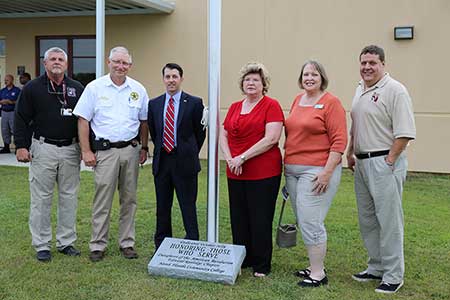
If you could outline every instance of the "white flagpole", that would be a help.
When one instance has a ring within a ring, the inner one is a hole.
[[[219,124],[220,83],[221,61],[221,0],[209,0],[208,33],[208,51],[209,77],[208,104],[209,108],[208,133],[208,193],[207,212],[207,242],[218,242],[219,239],[218,234],[218,180],[219,171],[218,162],[218,148]]]
[[[104,64],[105,58],[104,59],[105,36],[105,0],[96,0],[96,78],[103,76],[104,68]]]

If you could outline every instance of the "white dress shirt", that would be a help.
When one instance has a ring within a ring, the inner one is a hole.
[[[107,139],[111,142],[128,141],[136,137],[139,132],[140,121],[147,120],[148,103],[149,99],[146,90],[143,85],[130,77],[126,77],[126,81],[120,86],[115,85],[108,74],[93,81],[87,85],[76,106],[73,112],[76,115],[85,119],[90,122],[93,131],[97,139],[102,138]]]

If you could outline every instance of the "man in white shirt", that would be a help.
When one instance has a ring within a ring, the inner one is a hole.
[[[126,76],[132,65],[132,58],[127,49],[123,47],[115,47],[110,52],[108,63],[110,73],[89,83],[75,108],[74,113],[79,117],[78,121],[79,135],[82,157],[85,164],[94,168],[95,176],[95,192],[92,215],[92,234],[90,244],[90,258],[93,262],[103,260],[108,241],[109,221],[113,197],[117,186],[119,191],[120,203],[119,232],[119,248],[125,258],[137,258],[138,254],[134,248],[135,240],[135,229],[136,195],[139,163],[143,164],[147,158],[148,146],[148,128],[147,124],[148,96],[145,88],[138,81]],[[140,140],[142,147],[138,146]]]
[[[403,284],[404,273],[403,228],[402,191],[407,172],[407,161],[404,151],[409,141],[415,138],[416,134],[412,102],[407,90],[403,85],[384,72],[385,59],[384,50],[377,46],[372,45],[364,48],[360,55],[360,73],[362,80],[356,90],[351,111],[352,122],[349,147],[347,154],[348,165],[355,173],[355,192],[357,200],[359,222],[361,235],[369,257],[367,269],[352,276],[354,280],[361,282],[380,280],[380,284],[374,291],[388,294],[397,292]]]

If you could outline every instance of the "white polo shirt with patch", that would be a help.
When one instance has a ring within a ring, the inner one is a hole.
[[[143,85],[130,77],[126,77],[126,81],[120,86],[115,85],[108,74],[93,81],[87,85],[76,106],[73,113],[78,116],[83,118],[90,122],[93,131],[97,139],[102,138],[107,139],[111,142],[128,141],[136,137],[139,131],[140,121],[147,120],[148,103],[149,99],[146,90]]]
[[[354,153],[358,154],[391,149],[394,139],[403,137],[415,139],[416,133],[413,108],[411,99],[406,88],[399,82],[392,78],[386,73],[382,79],[373,86],[364,90],[364,83],[362,80],[356,90],[351,111],[352,124],[350,133],[353,137],[354,147]]]

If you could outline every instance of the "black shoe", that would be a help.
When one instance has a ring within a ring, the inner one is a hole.
[[[367,270],[364,271],[353,275],[352,274],[352,278],[357,281],[360,282],[366,282],[375,280],[380,281],[382,280],[382,277],[373,275],[367,272]]]
[[[70,245],[58,251],[59,252],[66,255],[71,256],[80,256],[81,252],[72,246]]]
[[[0,154],[4,154],[11,153],[10,149],[8,148],[10,147],[4,147],[1,151],[0,149]]]
[[[403,285],[403,281],[398,284],[392,284],[385,282],[381,282],[381,283],[375,290],[375,292],[388,294],[392,294],[397,292]]]
[[[49,250],[40,250],[42,251],[38,251],[36,255],[37,260],[43,262],[49,262],[51,259],[51,254]]]
[[[138,258],[138,254],[134,249],[133,247],[128,247],[126,248],[120,248],[120,250],[123,256],[124,257],[128,259],[136,259]]]
[[[327,285],[328,283],[328,279],[326,275],[325,277],[320,280],[316,280],[311,278],[312,277],[307,277],[302,281],[298,282],[298,285],[301,287],[319,287],[323,285]]]
[[[103,251],[95,250],[97,251],[92,251],[89,256],[90,260],[93,262],[97,262],[103,260],[104,256],[104,251]]]

